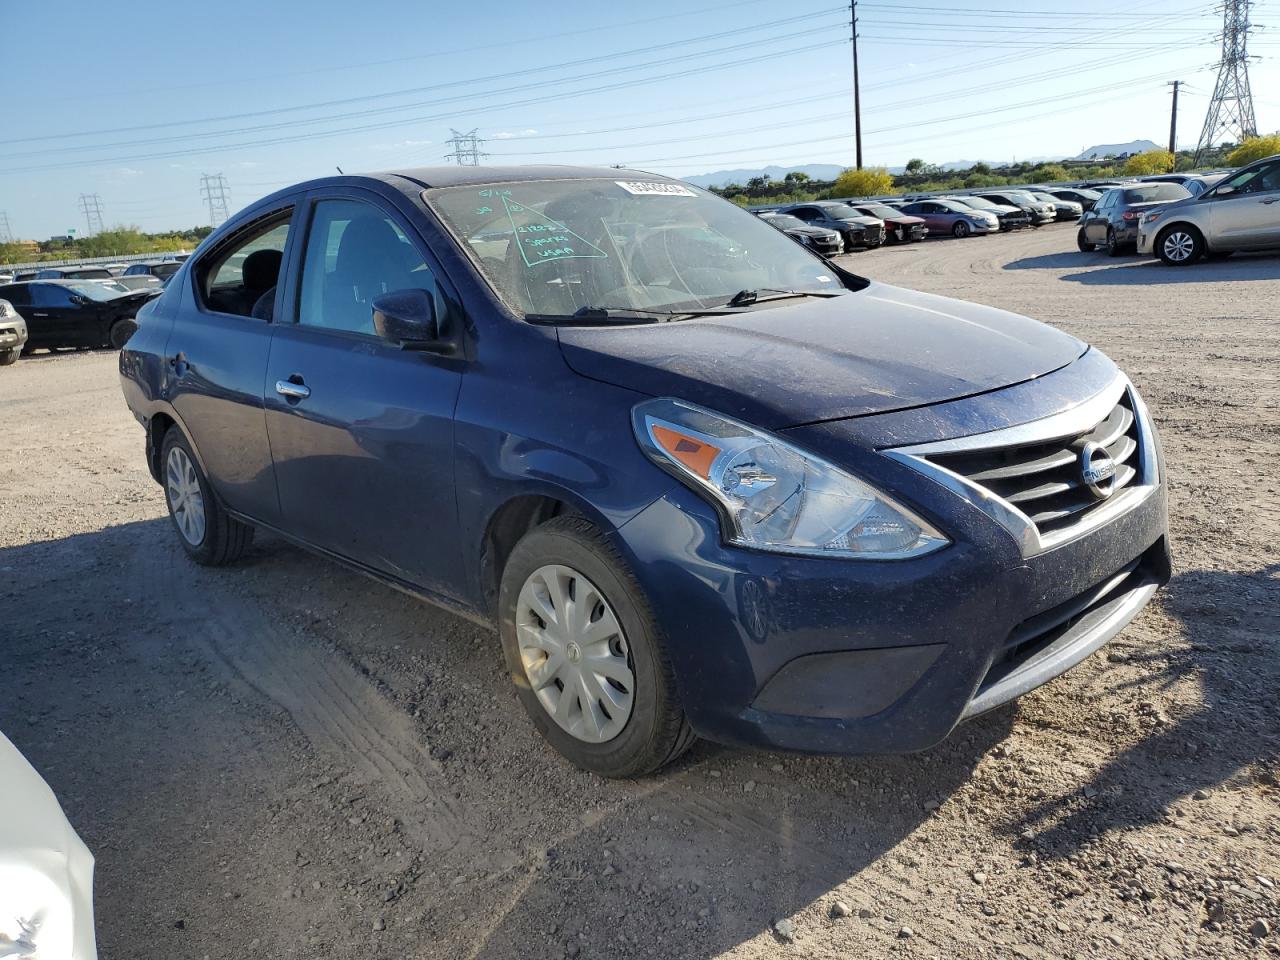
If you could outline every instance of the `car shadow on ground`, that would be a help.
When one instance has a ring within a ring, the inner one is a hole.
[[[1186,643],[1132,656],[1144,675],[1114,690],[1149,690],[1153,695],[1187,682],[1200,685],[1198,703],[1185,704],[1167,714],[1152,700],[1139,701],[1135,722],[1146,733],[1117,755],[1068,798],[1048,801],[1024,814],[1014,828],[1025,842],[1056,857],[1069,857],[1108,831],[1128,831],[1184,814],[1206,792],[1234,783],[1249,782],[1280,785],[1280,604],[1280,563],[1254,572],[1187,571],[1172,579],[1160,604],[1180,628]],[[1241,812],[1243,830],[1254,826],[1247,811]],[[1241,610],[1241,600],[1247,613],[1247,625],[1230,610]]]
[[[1224,260],[1206,260],[1184,267],[1168,267],[1155,258],[1129,254],[1114,259],[1103,253],[1087,253],[1068,251],[1014,260],[1004,265],[1005,270],[1057,270],[1108,265],[1106,269],[1095,269],[1062,275],[1057,279],[1088,285],[1151,285],[1243,281],[1274,280],[1280,275],[1280,254],[1237,254]]]

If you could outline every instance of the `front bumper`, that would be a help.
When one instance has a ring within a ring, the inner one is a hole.
[[[901,463],[880,463],[874,479],[943,527],[955,540],[950,547],[914,560],[876,563],[771,554],[724,545],[716,512],[693,492],[678,486],[623,526],[618,534],[663,628],[685,711],[698,734],[725,743],[824,753],[904,752],[925,749],[944,739],[959,722],[1013,699],[1069,669],[1120,631],[1169,577],[1166,498],[1162,483],[1125,512],[1074,540],[1028,557],[1008,533],[981,510]],[[868,450],[867,460],[884,458]]]
[[[0,324],[0,351],[7,351],[17,348],[21,348],[27,341],[28,337],[25,323],[11,323],[5,322]]]

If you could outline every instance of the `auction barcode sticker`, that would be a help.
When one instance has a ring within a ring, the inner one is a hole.
[[[621,188],[634,195],[657,195],[697,197],[696,193],[681,184],[669,182],[639,181],[615,181]]]

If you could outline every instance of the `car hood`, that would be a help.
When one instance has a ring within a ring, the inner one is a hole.
[[[972,303],[872,283],[862,291],[830,299],[789,300],[728,316],[713,316],[668,323],[603,327],[559,327],[558,334],[565,361],[580,375],[652,396],[671,396],[702,405],[770,429],[885,412],[953,400],[1036,378],[1071,363],[1088,348],[1081,341],[1029,318]]]
[[[826,228],[811,226],[806,226],[802,227],[788,227],[785,232],[793,234],[801,234],[813,237],[839,237],[838,231]]]
[[[882,226],[883,222],[881,219],[869,216],[852,216],[850,217],[843,217],[839,218],[839,222],[846,223],[852,223],[867,226]]]
[[[900,214],[885,218],[885,222],[905,226],[911,226],[925,223],[925,219],[912,215],[904,214]]]

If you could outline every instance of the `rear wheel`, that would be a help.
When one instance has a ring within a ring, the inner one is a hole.
[[[182,547],[192,559],[203,565],[222,565],[235,561],[246,551],[253,539],[253,528],[227,515],[213,496],[207,481],[188,443],[178,428],[172,426],[165,434],[162,449],[162,476],[170,515]]]
[[[656,770],[682,754],[695,739],[676,695],[672,668],[664,650],[660,632],[645,595],[618,552],[599,529],[582,517],[560,516],[538,526],[516,545],[503,571],[499,594],[500,633],[506,662],[521,702],[539,732],[559,752],[578,767],[609,777],[636,777]]]
[[[952,235],[957,238],[964,238],[969,236],[971,232],[971,226],[965,221],[957,221],[952,228]]]
[[[1116,257],[1120,256],[1121,252],[1120,244],[1113,228],[1108,227],[1105,246],[1108,255],[1112,257]]]
[[[109,341],[111,347],[118,350],[123,348],[129,339],[137,329],[136,321],[129,319],[123,319],[115,322],[111,327],[109,333]]]
[[[1174,225],[1161,232],[1157,238],[1155,250],[1160,259],[1167,265],[1184,266],[1196,262],[1205,253],[1205,245],[1203,239],[1198,232],[1192,228],[1180,225]]]
[[[1085,230],[1081,229],[1077,233],[1077,245],[1079,250],[1083,252],[1091,252],[1095,249],[1096,245],[1086,239]]]

